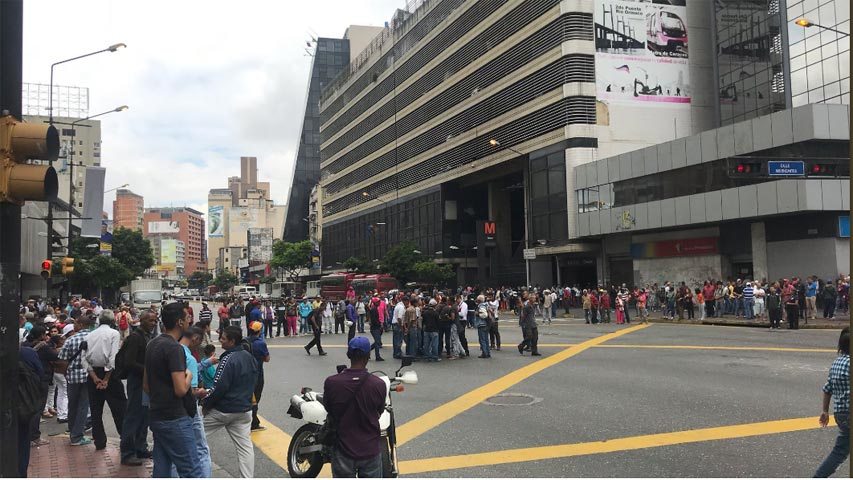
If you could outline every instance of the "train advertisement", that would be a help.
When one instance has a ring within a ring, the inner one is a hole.
[[[687,14],[685,0],[660,0],[650,1],[628,0],[596,0],[595,6],[596,78],[598,97],[611,102],[636,104],[642,102],[673,105],[679,104],[690,105]]]

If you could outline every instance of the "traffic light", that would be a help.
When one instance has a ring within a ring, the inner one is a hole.
[[[748,162],[742,161],[733,164],[730,170],[730,176],[735,177],[743,178],[750,177],[757,177],[763,175],[762,166],[762,162]]]
[[[836,177],[836,165],[831,163],[816,163],[818,162],[810,164],[807,172],[807,176],[812,177]]]
[[[11,115],[0,116],[0,201],[21,205],[26,201],[55,201],[58,191],[58,179],[55,171],[51,166],[26,164],[26,160],[56,160],[59,150],[59,136],[55,127],[44,124],[19,122]]]
[[[61,272],[63,276],[68,276],[73,273],[74,269],[73,265],[75,259],[71,257],[63,257],[61,264]]]
[[[52,266],[53,262],[49,259],[47,259],[42,262],[41,267],[41,278],[47,279],[51,277],[52,271]]]

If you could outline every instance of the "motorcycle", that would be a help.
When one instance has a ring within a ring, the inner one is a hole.
[[[299,394],[291,397],[290,406],[287,412],[291,417],[306,421],[292,437],[287,454],[287,465],[291,478],[316,478],[324,464],[331,462],[332,447],[326,446],[319,441],[318,434],[327,420],[327,412],[323,403],[323,395],[304,386]],[[398,466],[396,454],[396,426],[390,392],[403,392],[403,384],[418,384],[418,378],[415,371],[409,370],[401,374],[402,369],[413,364],[413,356],[403,356],[401,366],[392,377],[381,371],[370,372],[386,383],[386,394],[385,407],[379,418],[382,441],[382,478],[394,478],[398,476]],[[346,365],[337,365],[338,374],[346,369]]]

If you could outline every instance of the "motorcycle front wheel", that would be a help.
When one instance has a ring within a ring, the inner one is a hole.
[[[293,436],[288,449],[287,458],[287,464],[289,473],[292,478],[316,478],[320,472],[324,463],[321,451],[307,453],[307,454],[300,453],[300,449],[317,445],[313,439],[321,426],[312,424],[305,424],[297,430]]]

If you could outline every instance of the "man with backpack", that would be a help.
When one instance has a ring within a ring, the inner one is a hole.
[[[242,319],[245,313],[243,305],[241,300],[235,299],[231,306],[229,308],[229,318],[230,326],[237,326],[242,328]]]
[[[490,354],[489,337],[489,330],[491,326],[492,319],[490,317],[489,306],[482,294],[477,297],[476,322],[481,353],[481,355],[477,358],[491,358]]]
[[[151,457],[147,442],[148,422],[148,406],[143,404],[143,379],[145,364],[145,355],[147,345],[154,335],[154,330],[158,320],[156,314],[149,310],[145,310],[139,317],[139,326],[125,340],[116,358],[116,368],[120,370],[127,379],[127,406],[122,428],[120,448],[122,465],[135,466],[142,466],[142,460]]]

